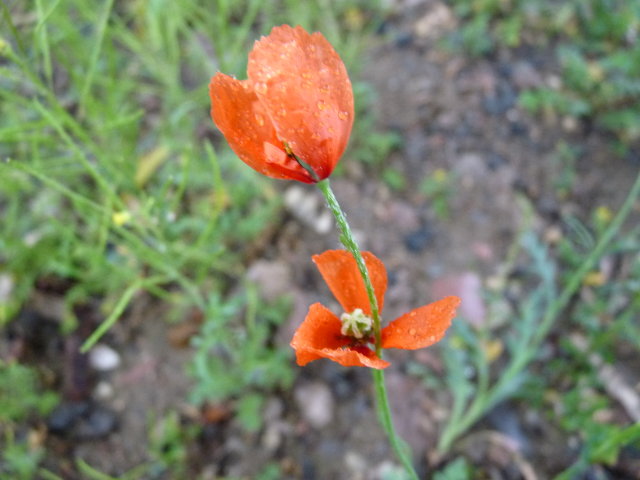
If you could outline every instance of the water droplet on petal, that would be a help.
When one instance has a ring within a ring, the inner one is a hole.
[[[255,115],[255,119],[258,125],[262,127],[263,125],[264,127],[264,119],[262,115],[257,113]]]
[[[349,113],[345,111],[340,111],[338,114],[338,118],[341,120],[345,120],[349,117]]]
[[[285,117],[287,114],[287,112],[285,108],[281,108],[277,110],[276,114],[280,117]]]
[[[410,329],[408,333],[410,334],[408,335],[415,336],[417,332],[416,331],[416,330],[412,328],[413,329]]]
[[[254,87],[255,92],[258,94],[265,94],[267,91],[267,87],[266,83],[262,82],[257,82]]]
[[[317,107],[319,110],[323,110],[327,107],[327,103],[325,101],[321,100],[320,99],[317,103]]]

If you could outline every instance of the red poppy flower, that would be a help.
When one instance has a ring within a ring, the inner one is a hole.
[[[321,33],[308,34],[302,27],[284,25],[273,28],[270,34],[256,42],[249,55],[246,80],[239,80],[218,72],[210,81],[211,114],[213,120],[239,158],[259,172],[270,177],[312,183],[327,178],[333,170],[346,147],[353,123],[354,109],[352,88],[343,61]],[[305,162],[315,174],[315,178],[297,160]]]
[[[345,366],[363,366],[380,369],[390,364],[378,357],[369,345],[373,340],[370,317],[371,312],[365,287],[353,256],[345,250],[331,250],[312,257],[328,286],[346,313],[340,318],[318,302],[312,305],[305,319],[294,335],[291,345],[296,352],[297,363],[301,366],[320,358],[328,358]],[[388,324],[381,332],[381,348],[395,348],[412,350],[427,347],[442,339],[453,318],[460,299],[454,295],[408,312]],[[386,270],[382,261],[369,252],[362,253],[371,278],[380,311],[382,311],[387,282]]]

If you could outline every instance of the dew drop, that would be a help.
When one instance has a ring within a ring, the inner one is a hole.
[[[345,111],[340,111],[338,114],[338,118],[341,120],[345,120],[349,117],[349,113]]]
[[[281,108],[277,110],[276,114],[280,117],[285,117],[287,114],[287,112],[285,108]]]
[[[254,89],[256,93],[261,94],[265,94],[267,91],[267,87],[266,83],[262,82],[258,82],[257,84],[256,82]]]
[[[255,115],[255,119],[258,125],[262,127],[263,125],[264,127],[264,119],[262,115],[257,113]]]
[[[327,103],[325,101],[321,100],[320,99],[317,103],[317,108],[322,111],[323,110],[327,107]]]
[[[409,330],[409,335],[414,336],[416,335],[416,330],[412,328],[412,329]]]
[[[309,72],[304,72],[301,74],[302,78],[309,79],[313,78],[312,77],[312,74]]]

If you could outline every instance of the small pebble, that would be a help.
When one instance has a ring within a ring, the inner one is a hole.
[[[108,346],[103,344],[98,344],[91,349],[89,353],[89,361],[92,368],[99,371],[109,371],[117,368],[120,364],[120,355],[115,350]]]
[[[52,433],[64,435],[68,433],[75,424],[77,420],[89,410],[89,404],[86,402],[63,402],[54,409],[47,420],[47,426]]]
[[[94,389],[94,398],[97,400],[107,400],[113,397],[114,393],[114,389],[111,384],[105,381],[100,381]]]
[[[117,420],[116,416],[112,411],[98,405],[94,405],[89,412],[76,427],[74,432],[77,437],[83,439],[97,439],[106,436],[114,430],[117,424]]]
[[[272,261],[262,260],[258,260],[250,265],[246,277],[257,285],[263,298],[268,301],[273,301],[282,296],[290,292],[291,286],[291,270],[289,266],[286,262],[278,260]]]
[[[304,420],[309,423],[312,427],[320,429],[326,426],[332,421],[334,414],[334,400],[330,390],[325,384],[318,382],[314,382],[297,387],[294,394],[297,405]]]
[[[420,253],[431,244],[434,237],[432,230],[427,226],[423,226],[418,229],[410,233],[404,237],[404,243],[406,247],[410,252],[415,253]]]

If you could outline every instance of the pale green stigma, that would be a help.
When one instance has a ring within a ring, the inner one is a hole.
[[[373,322],[372,318],[364,314],[363,310],[359,308],[350,313],[345,313],[341,315],[340,319],[342,323],[341,331],[341,335],[353,337],[357,339],[361,339],[366,336],[370,335],[372,330]]]

